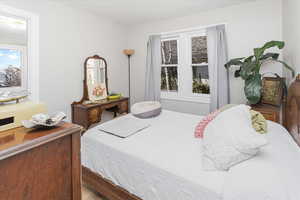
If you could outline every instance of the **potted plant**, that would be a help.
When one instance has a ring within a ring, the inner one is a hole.
[[[262,82],[262,76],[260,72],[261,67],[267,63],[274,62],[282,63],[281,64],[292,72],[292,76],[294,77],[295,72],[289,65],[279,59],[279,53],[265,53],[266,50],[270,48],[276,47],[279,49],[283,49],[286,44],[282,41],[271,41],[266,43],[263,47],[254,49],[254,54],[248,57],[236,58],[231,60],[224,65],[228,70],[232,66],[239,66],[239,69],[235,71],[235,77],[241,77],[245,82],[244,90],[246,98],[247,98],[250,104],[258,104],[261,98]]]

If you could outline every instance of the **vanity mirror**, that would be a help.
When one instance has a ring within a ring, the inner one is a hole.
[[[115,118],[119,112],[119,114],[128,113],[128,97],[120,97],[116,99],[108,99],[108,87],[107,68],[107,64],[104,58],[97,55],[89,57],[85,60],[84,67],[83,96],[80,102],[73,102],[71,106],[72,108],[72,122],[80,125],[87,129],[93,124],[99,123],[101,120],[103,111],[109,111],[114,113]]]
[[[83,97],[80,103],[89,102],[95,102],[106,99],[108,94],[108,89],[107,84],[108,86],[107,71],[107,64],[105,59],[97,55],[91,57],[89,57],[85,60],[84,67],[84,86]]]

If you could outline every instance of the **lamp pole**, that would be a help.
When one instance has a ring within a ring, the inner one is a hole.
[[[126,56],[127,54],[128,62],[128,92],[129,98],[128,109],[130,112],[131,100],[131,61],[130,63],[131,56],[136,52],[132,49],[127,49],[123,50],[123,52]]]
[[[128,107],[130,108],[128,108],[130,112],[131,102],[131,65],[130,61],[131,55],[127,55],[128,57],[128,89],[129,101],[128,105],[129,103]]]

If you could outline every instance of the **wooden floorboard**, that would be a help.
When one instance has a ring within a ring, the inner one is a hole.
[[[106,200],[106,199],[102,197],[97,193],[93,191],[84,185],[82,187],[82,200]]]

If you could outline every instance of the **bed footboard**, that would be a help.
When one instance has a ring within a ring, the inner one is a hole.
[[[82,177],[83,181],[87,186],[100,194],[109,200],[143,200],[138,197],[130,193],[124,189],[116,185],[110,181],[104,178],[100,175],[91,171],[91,170],[83,166],[82,167]]]

